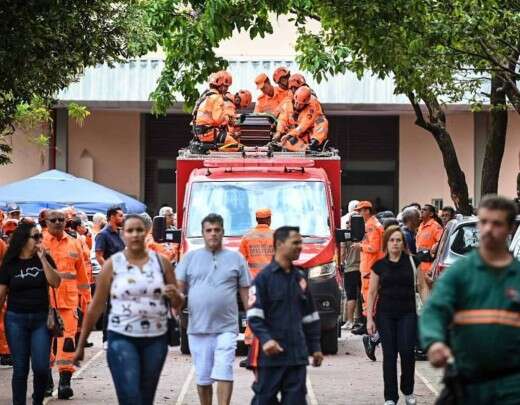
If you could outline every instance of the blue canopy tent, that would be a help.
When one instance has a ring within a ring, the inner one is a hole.
[[[90,214],[98,212],[105,212],[110,206],[120,206],[126,213],[141,213],[146,210],[146,206],[137,200],[86,179],[77,177],[57,170],[51,170],[23,180],[0,186],[0,208],[5,209],[12,203],[18,204],[21,208],[24,215],[31,216],[37,216],[41,209],[48,208],[60,208],[72,205],[77,209]]]

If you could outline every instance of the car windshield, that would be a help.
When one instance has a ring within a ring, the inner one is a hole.
[[[457,228],[450,237],[450,242],[451,250],[455,253],[460,255],[464,255],[468,253],[473,249],[479,245],[480,234],[475,222],[470,222],[462,225]]]
[[[331,235],[328,223],[329,214],[324,183],[317,181],[239,181],[237,182],[199,182],[193,183],[191,191],[187,224],[187,237],[201,237],[201,221],[208,213],[216,213],[224,217],[225,236],[242,236],[256,224],[255,215],[256,210],[260,208],[270,208],[272,212],[272,229],[285,225],[299,226],[302,236],[327,237]]]

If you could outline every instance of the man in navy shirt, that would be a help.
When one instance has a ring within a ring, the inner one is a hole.
[[[104,229],[96,235],[95,242],[96,259],[101,266],[103,266],[104,262],[114,254],[125,249],[125,245],[119,233],[119,231],[122,226],[124,219],[124,215],[122,209],[119,207],[112,207],[107,210],[107,219],[108,223]]]
[[[107,212],[107,220],[108,222],[104,229],[97,234],[95,240],[95,249],[96,259],[101,267],[103,267],[104,262],[114,254],[125,249],[125,244],[121,237],[119,232],[123,224],[124,218],[123,210],[119,207],[115,206],[108,209]],[[110,301],[107,301],[107,310],[103,315],[103,342],[106,342],[107,338],[108,310],[110,306]]]
[[[255,336],[259,339],[261,348],[259,355],[257,380],[253,386],[255,394],[252,404],[259,405],[277,404],[277,394],[281,392],[283,405],[299,405],[306,404],[306,370],[309,355],[313,356],[313,366],[317,367],[321,365],[323,358],[320,346],[320,319],[312,298],[305,274],[302,270],[291,263],[298,258],[302,249],[302,238],[297,227],[282,226],[274,232],[274,260],[258,274],[250,291],[248,322]]]

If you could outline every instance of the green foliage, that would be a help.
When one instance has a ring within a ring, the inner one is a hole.
[[[156,40],[146,21],[145,9],[149,2],[145,0],[104,0],[82,1],[67,0],[57,1],[23,0],[3,0],[0,9],[0,20],[6,23],[0,25],[0,61],[0,134],[12,133],[14,129],[13,123],[22,117],[26,119],[45,122],[48,118],[43,104],[49,106],[57,92],[66,87],[81,74],[85,67],[105,62],[111,63],[144,53],[155,46]],[[2,137],[0,141],[0,164],[9,163],[9,146]]]
[[[69,117],[74,119],[78,125],[78,126],[82,127],[86,118],[90,115],[90,110],[89,112],[86,106],[77,105],[79,104],[72,102],[67,105],[68,111],[68,115]]]

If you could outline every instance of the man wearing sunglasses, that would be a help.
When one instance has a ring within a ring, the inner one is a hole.
[[[53,210],[46,213],[47,231],[44,235],[43,246],[55,261],[61,280],[61,284],[56,290],[56,300],[55,304],[64,322],[64,336],[57,338],[56,350],[55,363],[58,367],[60,376],[58,394],[58,399],[67,399],[73,396],[71,385],[71,378],[74,371],[73,359],[75,350],[75,336],[78,324],[77,310],[80,305],[80,300],[90,302],[90,287],[83,256],[82,248],[78,240],[74,239],[65,233],[65,214],[61,211]],[[46,394],[52,393],[52,378]]]

